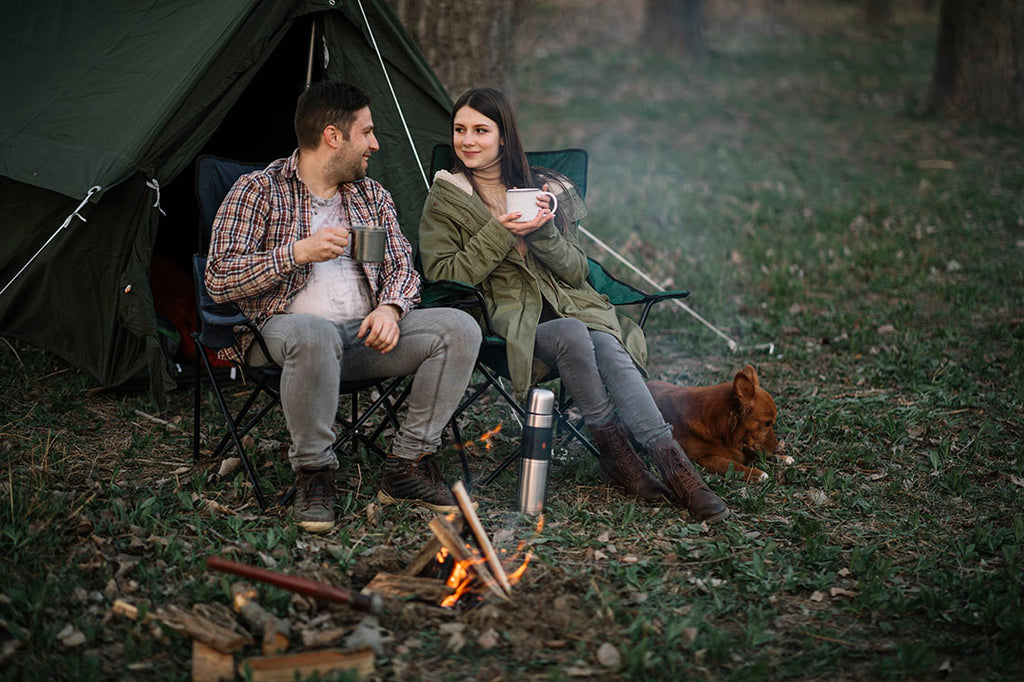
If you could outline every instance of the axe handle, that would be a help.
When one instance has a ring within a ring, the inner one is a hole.
[[[337,588],[324,583],[272,571],[228,560],[218,556],[212,556],[207,559],[207,569],[234,574],[248,579],[266,583],[290,591],[312,597],[316,599],[347,605],[358,610],[366,612],[380,613],[382,601],[379,595],[370,596],[343,588]]]

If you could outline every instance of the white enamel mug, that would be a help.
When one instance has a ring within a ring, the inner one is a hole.
[[[522,215],[515,222],[526,222],[532,220],[540,210],[537,204],[538,196],[547,195],[551,200],[550,210],[553,214],[557,209],[557,199],[554,194],[534,188],[506,189],[506,213],[521,211]]]

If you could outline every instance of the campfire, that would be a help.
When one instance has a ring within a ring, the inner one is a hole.
[[[513,571],[507,572],[477,514],[463,483],[458,481],[452,489],[459,507],[459,513],[435,517],[428,523],[433,537],[401,574],[379,573],[363,590],[363,594],[379,594],[402,599],[414,598],[434,603],[445,608],[469,608],[490,597],[509,601],[513,586],[519,582],[532,558],[532,552],[528,551],[523,555],[526,543],[522,541],[510,561],[519,564]]]
[[[513,586],[519,582],[533,556],[526,541],[521,541],[508,563],[517,567],[509,573],[477,515],[466,488],[460,481],[453,488],[460,512],[435,517],[428,523],[433,536],[401,574],[380,573],[360,592],[294,575],[288,575],[215,556],[207,557],[207,567],[325,601],[340,604],[368,613],[376,629],[376,615],[388,612],[384,597],[422,601],[447,609],[468,609],[492,597],[510,602]],[[264,609],[258,602],[258,591],[249,583],[237,583],[232,586],[233,608],[262,639],[262,657],[244,658],[238,670],[247,670],[254,680],[285,679],[311,674],[332,675],[340,671],[354,672],[359,679],[366,679],[374,670],[374,649],[363,646],[349,651],[322,649],[293,654],[285,653],[290,646],[291,622]],[[172,604],[157,610],[155,617],[169,627],[193,638],[193,679],[233,679],[235,670],[234,653],[256,642],[234,619],[231,609],[196,603],[190,612]],[[115,610],[133,620],[142,617],[137,608],[128,603],[115,603]],[[537,531],[544,527],[541,513]]]

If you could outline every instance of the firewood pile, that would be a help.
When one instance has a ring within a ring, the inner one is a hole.
[[[169,630],[192,639],[192,680],[234,680],[239,674],[257,682],[303,678],[316,673],[325,678],[345,672],[365,680],[375,674],[375,661],[387,639],[383,634],[377,617],[412,601],[446,609],[470,609],[486,600],[510,601],[513,588],[529,563],[531,552],[522,553],[525,542],[509,560],[520,565],[510,573],[495,549],[462,482],[453,487],[460,513],[437,516],[428,523],[432,536],[401,573],[378,573],[359,593],[319,581],[257,567],[214,556],[207,559],[207,568],[245,578],[230,584],[231,605],[196,603],[190,610],[171,604],[147,614],[124,600],[115,601],[112,612],[130,620],[145,619],[161,626],[153,631]],[[266,583],[321,602],[331,602],[366,614],[355,628],[322,628],[323,620],[331,617],[330,612],[299,628],[261,604],[257,583]],[[260,656],[241,656],[258,645]],[[305,651],[288,651],[299,640]]]

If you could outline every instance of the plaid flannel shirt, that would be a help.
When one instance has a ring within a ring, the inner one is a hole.
[[[235,183],[223,201],[214,220],[205,277],[208,292],[215,301],[235,303],[260,328],[273,315],[284,313],[288,304],[309,279],[313,266],[296,264],[293,251],[294,242],[311,235],[311,192],[297,177],[298,149],[290,156],[271,163],[266,169],[242,176]],[[374,307],[389,304],[398,307],[403,316],[419,302],[421,282],[413,264],[411,245],[400,230],[392,197],[379,182],[366,178],[338,186],[351,223],[375,224],[386,228],[388,234],[384,263],[363,263]],[[250,332],[237,328],[235,345],[218,353],[223,359],[240,363],[254,339]]]

